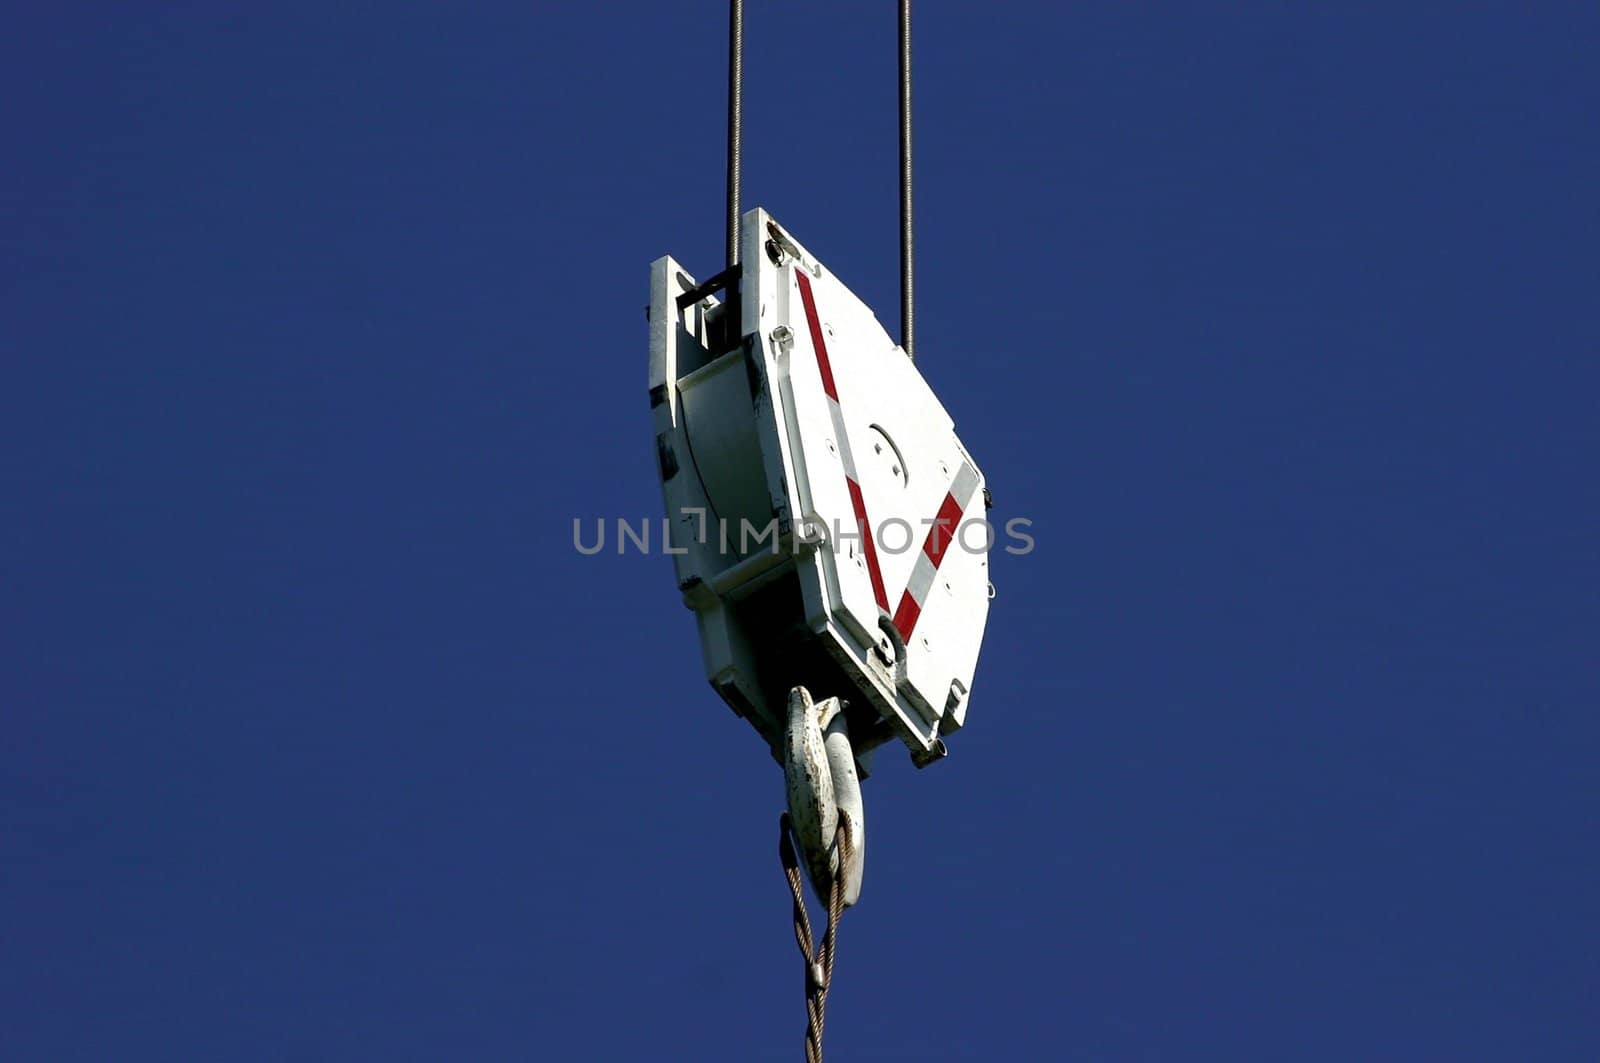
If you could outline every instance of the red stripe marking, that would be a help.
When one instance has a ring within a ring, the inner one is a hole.
[[[814,350],[816,354],[824,390],[827,395],[837,403],[839,400],[822,329],[816,309],[809,278],[802,269],[796,268],[795,273],[802,299]]]
[[[795,272],[820,373],[824,391],[836,404],[839,400],[822,328],[817,312],[809,278],[802,269],[797,268]],[[864,555],[875,600],[881,610],[888,611],[887,596],[862,492],[857,482],[847,476],[846,481],[862,541]],[[848,450],[848,440],[842,439],[838,442],[842,450]]]
[[[887,597],[881,574],[878,559],[861,489],[855,480],[845,477],[863,543],[863,548],[870,580],[876,601],[880,609],[887,610]]]
[[[908,590],[903,596],[896,611],[893,621],[895,628],[900,632],[902,639],[909,640],[920,615],[921,607],[915,600]]]
[[[953,495],[947,493],[924,544],[924,552],[937,569],[950,543],[954,539],[962,513],[962,508]]]
[[[923,551],[933,564],[936,574],[939,566],[957,532],[963,509],[953,494],[947,492],[924,544]],[[909,640],[923,609],[907,588],[898,606],[893,622],[903,639]]]

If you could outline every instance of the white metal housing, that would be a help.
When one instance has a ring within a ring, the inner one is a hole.
[[[730,706],[754,725],[775,751],[783,741],[788,690],[803,683],[819,697],[845,697],[849,730],[858,755],[891,737],[902,739],[920,765],[944,754],[941,737],[963,724],[990,600],[984,478],[954,433],[952,420],[913,364],[861,301],[759,208],[744,215],[740,267],[702,287],[668,256],[651,266],[650,385],[658,456],[680,591],[697,616],[708,678]]]

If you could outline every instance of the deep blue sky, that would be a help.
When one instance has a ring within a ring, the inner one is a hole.
[[[7,1060],[799,1060],[801,977],[774,847],[782,778],[758,741],[705,687],[693,625],[664,557],[577,556],[571,519],[659,515],[645,384],[647,264],[668,252],[705,277],[722,254],[723,4],[455,5],[9,5],[0,45],[0,649],[0,1051]],[[1035,521],[1036,553],[994,559],[995,602],[966,727],[930,771],[887,754],[867,787],[873,850],[862,904],[847,916],[828,1026],[828,1060],[1588,1060],[1600,1057],[1600,643],[1599,80],[1600,16],[1592,4],[1421,6],[923,4],[917,16],[920,363],[991,482],[999,515]],[[896,315],[893,4],[750,2],[746,205],[765,205],[892,323]]]

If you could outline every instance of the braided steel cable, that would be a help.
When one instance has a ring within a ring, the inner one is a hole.
[[[726,225],[726,258],[728,267],[737,265],[740,258],[740,221],[742,145],[743,0],[730,0],[728,90],[727,210]]]
[[[814,947],[812,931],[804,900],[800,866],[791,837],[792,827],[787,811],[780,818],[780,858],[791,892],[795,938],[806,965],[806,995],[807,1021],[805,1051],[807,1063],[821,1063],[826,1001],[832,984],[832,973],[837,950],[837,929],[844,907],[844,868],[853,855],[849,817],[841,810],[836,837],[838,864],[829,889],[827,926],[821,942]]]
[[[908,357],[914,361],[914,250],[912,196],[912,136],[911,131],[912,109],[911,76],[911,0],[899,0],[899,114],[901,321],[902,347]]]

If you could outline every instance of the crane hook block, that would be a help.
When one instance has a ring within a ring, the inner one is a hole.
[[[864,776],[871,749],[897,738],[920,767],[944,755],[943,737],[963,725],[989,606],[988,552],[994,536],[985,519],[985,478],[954,432],[952,419],[917,369],[861,300],[761,208],[743,215],[740,264],[699,283],[669,256],[651,265],[650,388],[657,457],[679,590],[697,618],[707,678],[726,702],[760,732],[775,757],[784,760],[794,687],[847,700],[848,748]]]

